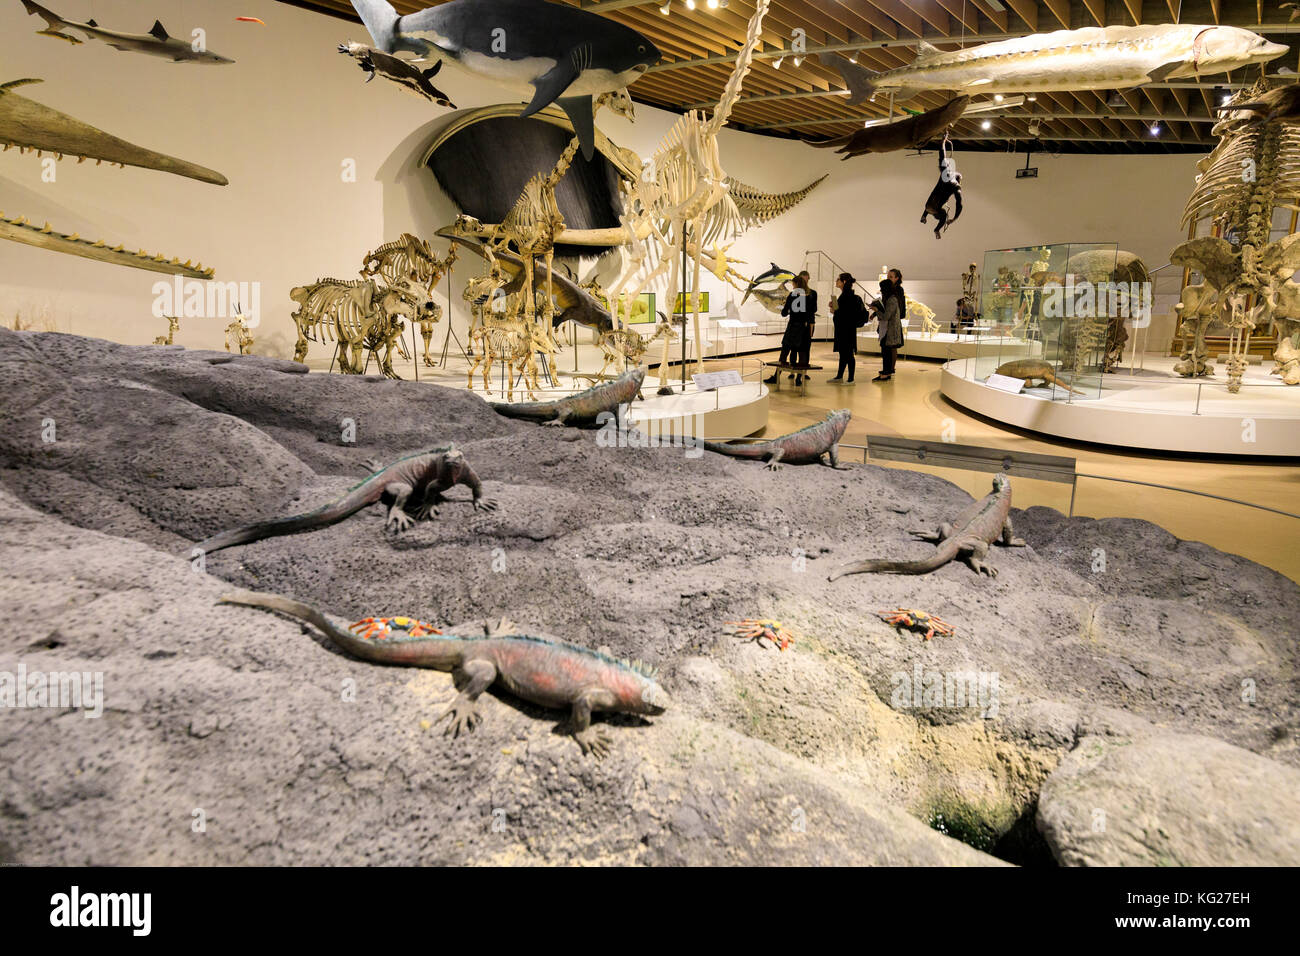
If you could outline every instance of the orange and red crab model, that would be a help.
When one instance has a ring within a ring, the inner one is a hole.
[[[793,645],[797,636],[794,632],[785,630],[779,621],[767,619],[746,619],[735,622],[724,622],[729,626],[736,637],[752,640],[759,643],[765,638],[771,641],[779,650],[784,651]]]
[[[442,634],[441,630],[425,622],[416,619],[404,617],[392,618],[366,618],[351,624],[347,629],[363,639],[374,640],[385,640],[395,635],[414,637]]]
[[[882,620],[895,626],[900,626],[917,631],[925,629],[924,640],[928,641],[937,633],[943,636],[951,636],[954,632],[954,627],[938,617],[916,609],[899,608],[892,612],[882,611],[877,613]]]

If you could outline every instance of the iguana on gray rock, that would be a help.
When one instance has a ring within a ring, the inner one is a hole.
[[[620,406],[628,404],[639,395],[646,372],[644,366],[628,370],[618,377],[567,397],[548,401],[511,403],[489,402],[491,406],[502,416],[529,420],[550,426],[598,424],[598,416],[605,412],[616,414]]]
[[[840,409],[830,413],[821,421],[792,433],[769,440],[735,443],[707,441],[703,443],[707,450],[737,458],[764,460],[768,469],[777,470],[783,463],[802,464],[822,463],[827,456],[831,467],[847,471],[848,466],[840,464],[838,458],[838,444],[851,417],[850,409]]]
[[[959,557],[963,558],[975,572],[996,576],[997,570],[985,562],[991,545],[995,542],[1008,547],[1020,547],[1026,545],[1022,539],[1014,537],[1010,515],[1011,503],[1011,485],[1008,477],[998,473],[993,480],[993,491],[980,501],[974,502],[959,514],[953,522],[941,524],[937,532],[911,531],[919,539],[937,542],[938,548],[929,558],[912,561],[895,561],[883,559],[872,559],[840,565],[828,577],[832,581],[844,575],[868,572],[907,574],[922,574],[930,572]]]
[[[452,673],[463,691],[439,719],[451,718],[445,731],[454,735],[472,730],[480,720],[476,699],[495,682],[519,697],[545,707],[571,707],[571,732],[583,753],[603,757],[608,751],[608,739],[589,725],[594,710],[644,715],[661,715],[670,704],[668,695],[656,681],[654,669],[639,662],[631,662],[519,628],[505,619],[494,625],[461,625],[445,633],[427,623],[407,618],[365,619],[344,630],[312,607],[277,594],[241,591],[222,596],[221,603],[259,607],[282,612],[315,625],[337,646],[359,658],[380,663],[431,668]]]
[[[1087,394],[1058,379],[1052,365],[1045,361],[1036,359],[1024,359],[1004,363],[995,370],[995,374],[1024,380],[1027,388],[1032,381],[1041,379],[1046,384],[1054,384],[1075,394]]]
[[[399,532],[407,530],[417,520],[426,520],[437,514],[436,507],[443,492],[460,483],[472,489],[474,509],[493,510],[496,502],[482,498],[481,483],[461,452],[449,445],[405,457],[385,467],[372,459],[363,464],[373,473],[333,502],[308,513],[261,522],[223,532],[198,543],[194,548],[208,553],[270,537],[317,530],[340,522],[366,507],[382,500],[389,505],[385,528]]]

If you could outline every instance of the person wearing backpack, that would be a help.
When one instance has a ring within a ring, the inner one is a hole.
[[[904,341],[902,319],[905,307],[905,296],[901,283],[901,272],[895,269],[890,269],[887,278],[880,282],[881,302],[879,313],[878,330],[883,361],[882,371],[872,380],[878,382],[891,380],[896,367],[897,354]]]
[[[793,365],[809,365],[811,337],[817,304],[817,292],[809,289],[806,275],[802,273],[793,280],[794,289],[789,293],[780,313],[789,320],[782,341],[778,365],[785,364],[788,356]],[[780,373],[779,367],[765,382],[773,385],[778,381]],[[803,373],[795,376],[795,385],[802,385]]]
[[[833,316],[833,350],[840,355],[837,375],[829,382],[842,382],[846,371],[849,375],[846,384],[853,385],[856,365],[857,330],[865,325],[868,317],[863,302],[854,290],[855,279],[850,273],[844,272],[836,279],[836,286],[839,291]]]

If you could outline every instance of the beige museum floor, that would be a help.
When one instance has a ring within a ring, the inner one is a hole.
[[[1296,512],[1300,511],[1300,463],[1281,461],[1265,463],[1195,458],[1170,459],[1089,445],[1049,440],[1026,432],[1013,431],[968,413],[939,394],[940,363],[901,360],[892,383],[871,383],[881,366],[880,357],[857,355],[856,385],[848,387],[827,382],[837,367],[829,343],[815,343],[810,362],[823,365],[802,398],[787,380],[770,396],[768,436],[786,433],[819,419],[827,409],[847,407],[854,413],[844,441],[863,445],[866,434],[887,434],[922,440],[940,440],[948,419],[956,429],[952,439],[959,443],[1076,457],[1080,473],[1112,476],[1216,494]],[[1094,517],[1130,516],[1148,519],[1181,538],[1202,541],[1220,549],[1246,556],[1300,582],[1300,520],[1194,495],[1115,482],[1080,479],[1074,513]],[[1015,485],[1016,506],[1044,505],[1068,511],[1070,486],[1020,478]],[[988,475],[951,469],[927,468],[977,496],[987,493]],[[721,369],[737,363],[723,359],[708,362],[709,369]]]

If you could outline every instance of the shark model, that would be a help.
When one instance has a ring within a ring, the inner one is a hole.
[[[880,153],[910,148],[919,148],[944,132],[966,112],[972,99],[967,95],[959,95],[941,107],[893,122],[872,125],[841,137],[811,144],[820,148],[838,147],[837,152],[844,154],[845,159],[873,152]]]
[[[586,160],[594,155],[593,97],[629,86],[662,56],[650,39],[628,27],[579,8],[535,0],[452,0],[439,6],[401,17],[387,0],[351,0],[378,48],[385,53],[412,52],[423,57],[447,56],[470,73],[528,95],[530,99],[520,117],[529,117],[556,101],[572,121]]]
[[[910,64],[877,74],[858,66],[837,54],[822,54],[822,61],[838,68],[850,90],[849,104],[857,104],[883,91],[904,100],[921,91],[954,91],[965,93],[1049,92],[1130,88],[1153,82],[1210,75],[1268,62],[1286,53],[1288,48],[1239,27],[1187,24],[1166,24],[1065,30],[991,42],[945,53],[921,40],[917,58]]]
[[[48,27],[37,34],[65,40],[73,44],[79,44],[85,41],[62,30],[71,29],[81,32],[89,38],[101,40],[115,49],[161,57],[178,62],[191,62],[207,64],[229,64],[235,61],[206,50],[196,51],[191,42],[170,37],[158,20],[147,34],[131,34],[102,28],[92,19],[83,23],[67,20],[31,0],[22,0],[27,13],[39,15],[46,21]]]

